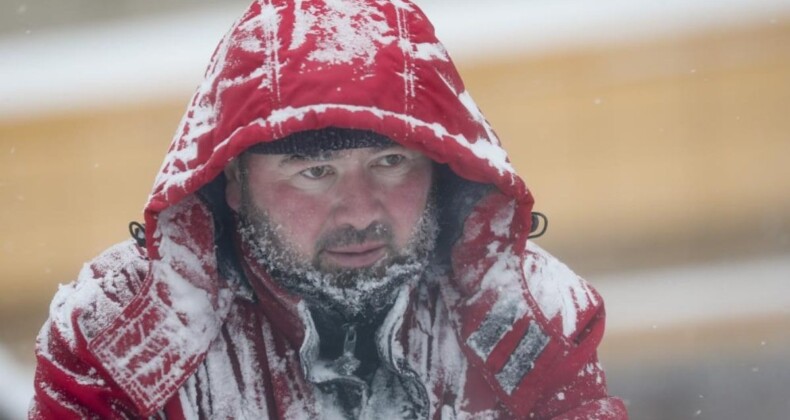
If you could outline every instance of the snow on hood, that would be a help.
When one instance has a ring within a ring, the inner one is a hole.
[[[151,257],[158,256],[155,232],[159,213],[176,204],[221,174],[227,163],[254,143],[273,141],[295,132],[332,126],[371,130],[387,136],[407,147],[419,150],[439,163],[446,163],[457,175],[469,180],[494,185],[518,202],[516,222],[528,233],[532,198],[522,180],[517,176],[498,138],[468,93],[446,50],[436,38],[433,27],[420,9],[411,2],[403,0],[258,0],[253,3],[220,42],[183,118],[157,177],[146,207],[147,239]]]
[[[296,132],[332,126],[375,131],[450,167],[461,178],[499,188],[501,201],[515,204],[504,215],[511,223],[508,237],[516,246],[525,246],[530,227],[532,198],[523,182],[515,173],[497,137],[464,87],[455,67],[422,11],[405,0],[256,0],[221,41],[184,116],[162,166],[145,210],[147,251],[151,266],[141,291],[114,321],[91,340],[89,347],[103,367],[130,396],[142,413],[153,413],[179,388],[205,355],[239,289],[230,260],[219,255],[232,247],[215,219],[219,214],[209,201],[217,199],[214,181],[233,158],[255,143],[273,141]],[[168,362],[159,369],[144,358],[151,353]],[[505,230],[506,225],[495,222],[495,231]]]

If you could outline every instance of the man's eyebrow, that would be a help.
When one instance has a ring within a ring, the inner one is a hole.
[[[393,149],[407,151],[412,149],[410,149],[397,143],[392,142],[394,143],[376,146],[372,147],[373,151],[374,154]]]
[[[329,161],[335,159],[339,152],[346,149],[340,150],[322,150],[300,153],[286,154],[279,162],[279,166],[286,166],[290,164],[295,164],[314,161]],[[392,143],[370,147],[372,148],[371,154],[377,154],[392,149],[405,150],[409,150],[408,148],[396,143]]]
[[[302,153],[286,155],[279,163],[279,166],[285,166],[290,164],[299,163],[307,161],[323,161],[332,160],[336,153],[333,151],[318,151],[314,153]]]

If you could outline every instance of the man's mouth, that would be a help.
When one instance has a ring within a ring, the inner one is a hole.
[[[368,267],[374,264],[381,259],[386,256],[388,246],[384,243],[377,242],[375,243],[368,243],[339,246],[334,247],[323,250],[324,256],[332,265],[343,268],[359,268]]]

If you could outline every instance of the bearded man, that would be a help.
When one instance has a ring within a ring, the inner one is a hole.
[[[403,0],[255,0],[219,45],[170,148],[145,209],[145,232],[104,252],[84,268],[75,282],[60,288],[37,344],[36,393],[30,413],[32,418],[484,418],[626,419],[623,402],[608,395],[596,352],[603,333],[604,315],[601,296],[570,270],[528,239],[534,227],[532,195],[512,168],[496,136],[472,100],[426,17],[415,5]]]

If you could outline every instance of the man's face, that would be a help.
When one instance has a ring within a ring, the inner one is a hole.
[[[393,145],[387,147],[351,149],[325,153],[317,156],[245,154],[240,166],[230,166],[228,170],[227,202],[241,216],[240,232],[259,264],[273,271],[279,284],[291,292],[306,298],[311,307],[338,311],[348,319],[379,313],[391,304],[400,285],[419,279],[427,264],[438,232],[435,208],[429,198],[433,174],[432,162],[421,153]]]
[[[249,219],[262,219],[276,234],[295,258],[323,272],[340,272],[385,265],[405,250],[416,234],[427,205],[432,182],[432,162],[422,154],[396,145],[381,148],[363,148],[326,152],[317,156],[277,154],[270,155],[249,153],[245,155],[243,165],[228,170],[227,202],[232,208]]]
[[[435,208],[429,197],[433,178],[432,162],[421,153],[393,145],[387,147],[348,149],[314,156],[290,155],[243,154],[240,165],[230,165],[227,172],[226,202],[240,215],[240,233],[258,263],[270,270],[279,284],[287,290],[306,299],[311,308],[338,312],[347,319],[371,318],[389,306],[401,284],[417,280],[426,268],[438,232]]]

